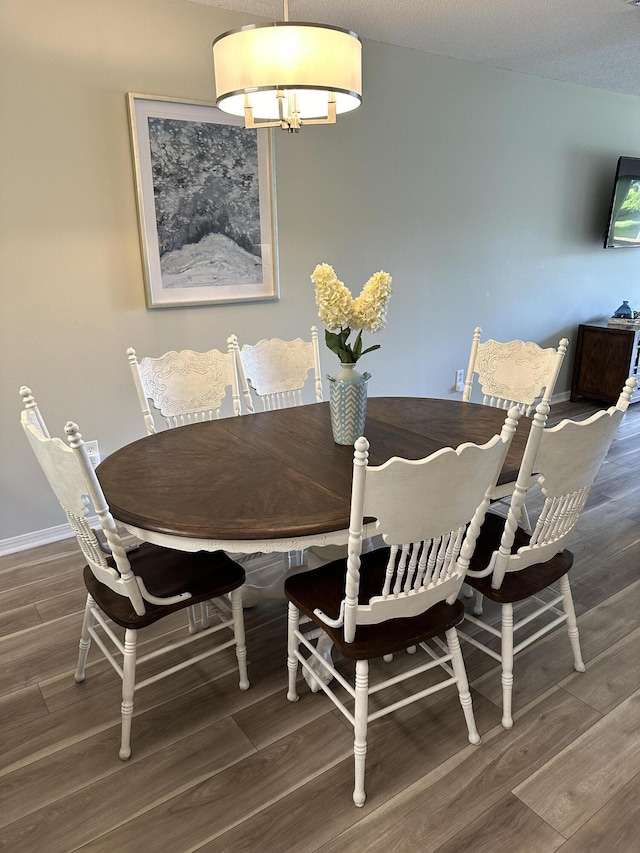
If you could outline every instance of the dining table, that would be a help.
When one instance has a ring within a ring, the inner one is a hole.
[[[113,517],[139,539],[163,546],[188,551],[223,549],[231,554],[282,553],[329,545],[344,545],[348,539],[352,474],[353,446],[336,444],[332,437],[329,403],[325,402],[190,424],[146,436],[111,453],[96,469]],[[451,399],[404,397],[373,397],[368,400],[365,435],[369,442],[369,464],[377,465],[394,456],[420,460],[445,446],[455,447],[464,442],[485,443],[501,429],[507,413],[502,409]],[[530,425],[528,418],[521,418],[497,484],[515,483]],[[371,519],[365,525],[364,536],[374,536],[376,522]]]
[[[324,560],[336,558],[336,546],[348,543],[354,447],[334,443],[328,402],[324,402],[184,425],[141,438],[112,453],[95,469],[114,518],[140,540],[184,551],[221,550],[238,555],[307,552]],[[499,433],[508,413],[502,409],[448,399],[401,397],[373,397],[368,400],[364,434],[369,442],[369,464],[378,465],[395,456],[419,460],[442,448],[468,442],[483,444]],[[530,426],[528,418],[521,418],[499,476],[497,494],[508,492],[507,484],[515,482]],[[243,589],[243,606],[250,606],[265,598],[282,598],[285,576],[308,568],[306,564],[284,568],[266,584],[248,579]],[[316,676],[305,672],[304,677],[313,693],[331,677],[318,666]],[[333,645],[327,636],[321,636],[315,651],[330,662]],[[374,518],[363,524],[363,538],[371,544],[376,533]]]

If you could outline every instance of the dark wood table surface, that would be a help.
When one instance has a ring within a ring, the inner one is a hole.
[[[349,519],[353,448],[333,443],[328,402],[195,424],[168,430],[141,439],[114,452],[98,466],[97,473],[114,517],[144,539],[192,551],[200,547],[225,547],[232,540],[237,551],[269,550],[264,541],[281,541],[272,550],[293,548],[333,541],[325,537],[340,531],[345,542]],[[393,455],[419,459],[445,446],[456,446],[465,441],[484,443],[500,430],[507,413],[495,408],[453,400],[384,397],[369,398],[365,434],[370,443],[370,464],[380,464]],[[515,435],[499,482],[515,481],[530,423],[523,418]]]

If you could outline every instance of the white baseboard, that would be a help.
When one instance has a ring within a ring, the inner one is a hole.
[[[0,556],[18,552],[73,537],[73,532],[67,523],[53,527],[44,529],[21,535],[5,539],[0,541]]]
[[[67,523],[5,539],[0,541],[0,556],[11,554],[74,537],[74,533]],[[99,521],[97,515],[87,519],[91,527],[95,529],[99,529]]]

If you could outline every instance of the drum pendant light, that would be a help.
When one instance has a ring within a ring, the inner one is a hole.
[[[288,20],[288,0],[284,0],[284,21],[260,25],[249,25],[223,34],[213,41],[213,55],[217,105],[222,111],[244,117],[246,128],[279,126],[291,132],[296,132],[305,124],[335,124],[337,114],[357,109],[362,99],[361,66],[362,43],[355,33],[336,27]]]

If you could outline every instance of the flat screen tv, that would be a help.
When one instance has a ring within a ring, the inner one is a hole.
[[[640,158],[626,157],[620,157],[618,161],[610,209],[608,228],[604,236],[604,247],[640,247]]]

